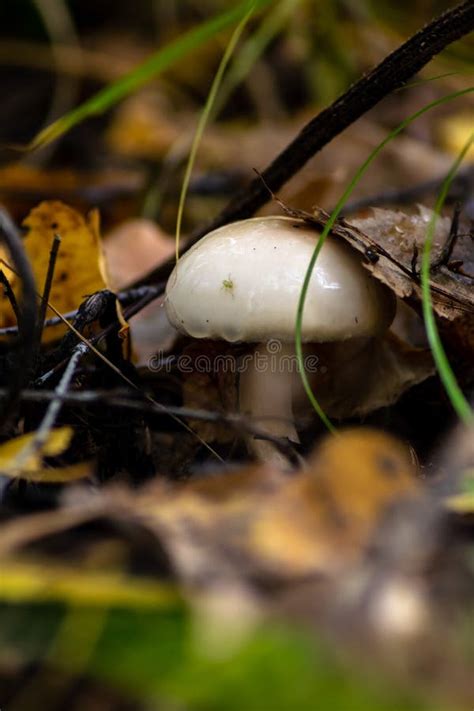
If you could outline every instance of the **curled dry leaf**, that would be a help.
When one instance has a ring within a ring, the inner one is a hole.
[[[378,258],[369,268],[375,276],[386,283],[401,299],[421,301],[421,293],[417,278],[421,260],[417,255],[421,255],[426,237],[428,225],[432,217],[432,213],[430,209],[419,206],[417,214],[410,215],[397,211],[373,208],[369,216],[351,219],[345,238],[361,251],[372,250]],[[474,309],[474,291],[472,287],[474,276],[463,279],[460,274],[451,270],[448,264],[438,264],[449,236],[451,224],[450,217],[440,217],[436,222],[431,259],[432,265],[431,280],[432,284],[434,307],[438,315],[451,319],[457,318],[464,307]],[[472,242],[467,233],[460,229],[460,236],[455,240],[450,262],[460,262],[472,261],[473,257]]]
[[[422,300],[419,273],[422,251],[432,213],[430,209],[419,205],[418,214],[409,214],[399,211],[372,208],[369,214],[362,217],[338,221],[333,230],[334,234],[348,242],[366,257],[364,265],[376,278],[386,284],[400,298],[420,312]],[[461,219],[456,237],[452,242],[447,259],[444,258],[449,244],[451,221],[450,217],[439,217],[436,223],[431,261],[430,283],[434,310],[440,321],[440,325],[458,358],[464,354],[468,360],[474,349],[474,244],[467,225]],[[316,209],[315,220],[320,225],[326,223],[328,216],[322,209]]]

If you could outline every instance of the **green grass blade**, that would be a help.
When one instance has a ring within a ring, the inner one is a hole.
[[[386,137],[371,153],[359,168],[343,193],[327,222],[319,238],[307,269],[303,283],[298,304],[295,328],[295,346],[301,379],[308,398],[316,412],[328,430],[334,433],[335,429],[317,401],[305,372],[302,345],[302,325],[305,302],[314,266],[326,239],[337,219],[345,203],[370,165],[387,144],[403,131],[406,127],[422,115],[431,109],[474,91],[474,86],[448,94],[428,104],[408,117],[389,133]]]
[[[238,21],[248,12],[250,7],[260,10],[270,4],[271,0],[246,0],[232,9],[216,16],[181,36],[173,42],[161,49],[129,73],[117,81],[107,86],[82,104],[38,133],[25,149],[30,151],[43,147],[89,117],[103,113],[176,62],[207,41],[219,32]]]
[[[449,362],[441,341],[437,326],[431,298],[430,281],[430,258],[436,224],[454,176],[467,152],[474,141],[474,131],[452,166],[441,187],[428,227],[423,251],[421,271],[422,301],[423,315],[428,339],[439,375],[452,406],[460,419],[467,425],[474,425],[474,412],[461,390]]]
[[[183,213],[190,180],[199,146],[207,123],[215,103],[216,97],[226,69],[238,42],[245,27],[252,15],[255,9],[255,2],[249,9],[233,32],[213,80],[206,102],[200,116],[191,147],[189,158],[186,167],[180,194],[177,216],[176,231],[175,235],[176,245],[175,249],[176,253],[176,263],[179,259],[179,248]]]
[[[219,114],[221,110],[237,87],[245,78],[268,46],[273,40],[285,27],[290,17],[302,0],[281,0],[250,37],[243,44],[238,56],[232,64],[225,78],[214,109],[214,115]]]

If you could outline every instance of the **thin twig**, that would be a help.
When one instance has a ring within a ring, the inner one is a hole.
[[[138,313],[160,295],[165,285],[159,284],[152,287],[140,287],[137,292],[143,291],[144,295],[141,299],[124,310],[123,315],[124,319],[128,320]],[[119,324],[118,318],[117,318],[89,340],[84,339],[84,341],[91,346],[93,350],[95,345],[110,334],[113,330],[118,328]],[[42,387],[51,377],[62,369],[66,364],[70,356],[70,351],[63,359],[47,372],[36,379],[35,385]],[[78,332],[74,325],[68,324],[73,334],[78,336]],[[64,321],[64,317],[59,317],[60,321]],[[54,309],[50,303],[49,307]],[[86,301],[80,308],[88,302]]]
[[[456,241],[459,235],[459,220],[462,208],[461,203],[456,203],[455,205],[449,233],[444,245],[437,259],[432,262],[430,266],[431,272],[437,269],[441,266],[447,264],[450,260]]]
[[[89,350],[85,344],[80,342],[76,347],[62,376],[60,382],[53,392],[53,396],[39,427],[35,432],[34,436],[18,454],[15,458],[15,467],[20,473],[27,459],[41,452],[49,438],[52,429],[63,406],[64,402],[62,398],[67,392],[69,388],[80,360]]]
[[[64,405],[82,407],[90,406],[109,407],[159,416],[168,415],[226,425],[240,433],[245,433],[271,442],[277,446],[283,454],[294,456],[293,446],[284,438],[280,438],[272,435],[251,422],[249,418],[239,414],[225,413],[181,406],[165,405],[153,399],[148,400],[147,396],[138,390],[132,393],[138,397],[132,397],[129,391],[94,390],[77,392],[60,391],[59,386],[54,390],[33,390],[27,389],[21,392],[21,399],[26,402],[41,402],[60,403]],[[285,421],[280,417],[265,417],[265,421]],[[0,388],[0,401],[5,392]],[[66,370],[61,382],[66,374]]]
[[[36,331],[37,306],[36,289],[34,278],[28,258],[24,250],[21,238],[15,225],[4,208],[0,208],[0,234],[5,242],[22,284],[22,297],[19,324],[19,333],[18,356],[15,360],[14,367],[8,378],[8,396],[3,402],[0,411],[0,417],[4,425],[13,412],[21,390],[30,378],[33,361],[33,349]]]
[[[56,234],[53,240],[50,252],[49,262],[39,309],[37,331],[37,338],[35,350],[35,356],[39,351],[46,317],[47,307],[51,289],[57,257],[61,241],[60,236]]]
[[[0,283],[3,285],[4,295],[8,300],[11,306],[16,319],[18,324],[20,322],[21,318],[20,310],[17,302],[16,297],[13,291],[10,283],[4,271],[0,269]],[[16,332],[18,332],[18,325],[16,328]]]
[[[68,327],[87,347],[125,382],[135,390],[139,392],[142,392],[139,386],[129,378],[95,346],[93,342],[87,339],[71,324],[66,322]],[[187,431],[195,436],[208,451],[220,461],[223,461],[221,456],[201,437],[190,427],[187,424],[171,413],[167,413],[167,408],[154,400],[151,396],[144,394],[146,400],[154,404],[165,414],[169,414],[169,416],[183,427]],[[58,316],[62,316],[58,311],[50,302],[49,306]],[[105,328],[99,336],[101,339],[107,333]],[[43,380],[51,375],[51,371],[43,376]],[[39,384],[43,384],[39,378]],[[97,342],[97,337],[93,340]],[[153,297],[156,298],[157,294]]]
[[[145,285],[138,287],[129,289],[118,293],[117,298],[122,305],[128,305],[132,303],[138,302],[146,296],[151,296],[150,300],[161,295],[164,288],[164,284],[156,285]],[[64,323],[65,319],[69,321],[74,319],[77,315],[80,307],[69,312],[64,313],[61,317],[57,316],[45,320],[44,324],[44,328],[58,325]],[[12,326],[8,327],[0,328],[0,336],[14,335],[18,333],[18,326]],[[132,315],[134,315],[144,307],[140,306]]]

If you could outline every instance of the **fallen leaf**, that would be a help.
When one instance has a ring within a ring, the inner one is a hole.
[[[37,433],[33,432],[12,439],[0,445],[0,471],[2,475],[12,478],[20,478],[31,482],[44,483],[67,483],[92,476],[91,462],[82,462],[62,467],[47,467],[42,464],[43,457],[54,457],[63,453],[68,447],[73,435],[73,430],[69,426],[51,430],[44,445],[38,449],[34,447],[29,450]]]
[[[22,224],[28,230],[24,239],[24,248],[30,260],[35,278],[37,291],[41,294],[44,287],[54,236],[59,234],[61,242],[56,262],[49,300],[61,314],[77,309],[86,296],[105,288],[106,284],[101,271],[101,249],[98,231],[98,215],[95,210],[85,220],[77,211],[58,201],[42,203],[31,211]],[[0,302],[0,322],[2,326],[14,325],[16,321],[8,300],[3,296]],[[66,330],[65,324],[47,328],[43,331],[43,342],[49,342],[62,336]],[[4,269],[16,295],[20,288],[18,277],[9,268]],[[56,315],[51,309],[47,309],[47,319]]]
[[[416,271],[420,267],[419,256],[422,252],[433,210],[420,205],[417,214],[408,214],[398,211],[376,208],[371,208],[369,214],[356,218],[338,220],[332,230],[333,235],[346,241],[365,256],[364,266],[379,280],[386,284],[398,297],[415,304],[421,301],[421,289]],[[444,263],[432,267],[431,278],[435,311],[441,316],[452,319],[458,317],[459,313],[474,308],[474,297],[470,282],[472,278],[459,279],[459,274]],[[450,231],[451,221],[449,217],[441,217],[436,221],[431,259],[435,264],[441,255]],[[452,260],[471,263],[473,259],[472,243],[467,230],[460,229],[453,247]],[[326,224],[329,216],[320,208],[315,208],[314,216],[307,215],[308,222],[313,222],[319,227]]]
[[[52,457],[57,456],[67,449],[73,436],[73,430],[69,427],[61,427],[50,431],[46,441],[40,449],[32,451],[22,463],[22,471],[25,475],[29,472],[33,473],[40,468],[43,457]],[[36,435],[35,431],[30,433],[11,439],[0,445],[0,470],[3,475],[11,475],[16,476],[17,463],[16,459],[21,452],[31,445]]]
[[[152,265],[157,265],[163,262],[174,253],[175,246],[173,240],[151,220],[141,219],[133,219],[123,223],[106,234],[103,243],[104,264],[109,288],[118,290],[147,273]],[[174,341],[176,332],[170,325],[162,306],[163,297],[153,301],[131,320],[130,331],[133,342],[134,362],[139,365],[147,365],[150,358],[160,350],[168,349]]]
[[[422,254],[432,210],[419,205],[418,214],[409,214],[399,211],[372,208],[367,216],[338,221],[333,230],[334,235],[345,240],[365,257],[364,265],[377,279],[385,284],[400,298],[420,313],[422,300],[419,276],[420,260],[418,255]],[[463,353],[472,364],[471,354],[474,350],[474,254],[473,243],[466,225],[461,220],[457,237],[454,242],[451,256],[448,263],[438,263],[448,237],[452,220],[448,217],[440,217],[436,223],[431,260],[430,284],[434,311],[440,319],[440,328],[446,335],[447,344],[452,343],[452,351],[460,358]],[[329,216],[319,208],[315,212],[314,219],[318,225],[325,224]],[[452,267],[453,262],[461,265],[462,273]]]
[[[0,600],[17,604],[32,601],[36,603],[48,601],[60,602],[72,605],[85,605],[97,607],[113,607],[147,609],[159,609],[179,604],[180,598],[176,590],[168,585],[143,578],[132,577],[120,572],[105,572],[75,568],[54,564],[50,561],[36,562],[1,559],[2,573],[0,577]]]
[[[103,249],[108,278],[109,288],[118,290],[130,283],[137,280],[149,271],[151,265],[157,265],[163,262],[174,253],[175,247],[174,240],[150,220],[137,218],[125,222],[119,225],[105,235],[103,243]]]
[[[104,223],[113,223],[135,213],[137,196],[144,188],[144,177],[142,172],[113,169],[106,169],[102,171],[84,171],[41,167],[20,162],[0,167],[0,202],[5,205],[14,220],[19,221],[38,203],[45,200],[60,200],[80,210],[89,210],[91,205],[100,206],[104,214]]]
[[[234,577],[267,580],[286,580],[316,575],[330,576],[338,574],[346,567],[362,559],[386,513],[399,502],[421,496],[421,488],[416,477],[417,469],[410,447],[385,433],[358,428],[325,438],[317,449],[306,467],[290,477],[267,466],[255,466],[171,488],[153,485],[136,500],[135,509],[160,536],[182,576],[193,583],[209,576],[223,580]]]
[[[390,507],[403,499],[416,497],[421,493],[416,477],[416,468],[409,447],[387,434],[367,429],[356,429],[343,432],[338,436],[330,436],[317,448],[306,469],[282,485],[274,497],[265,504],[249,529],[250,552],[275,575],[286,577],[336,573],[363,555],[384,515]]]
[[[330,348],[318,346],[320,365],[312,383],[313,388],[323,409],[329,417],[340,419],[364,416],[376,410],[393,404],[410,388],[424,381],[435,372],[434,364],[429,350],[412,347],[390,332],[384,338],[370,339],[354,356],[346,342],[336,348],[332,343]],[[309,410],[307,398],[300,385],[299,406],[294,412],[307,419]]]

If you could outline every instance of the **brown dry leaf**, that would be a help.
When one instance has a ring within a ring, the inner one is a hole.
[[[266,466],[252,466],[240,471],[206,479],[168,490],[161,486],[149,487],[137,504],[146,522],[160,533],[183,577],[192,580],[201,579],[204,574],[235,575],[277,579],[336,574],[363,556],[385,514],[389,508],[404,499],[416,497],[421,493],[410,447],[383,433],[360,428],[326,438],[311,459],[307,467],[291,478]]]
[[[136,524],[153,533],[165,550],[182,579],[193,585],[210,587],[234,580],[286,581],[316,576],[330,579],[363,560],[389,510],[405,501],[418,500],[422,493],[410,449],[407,445],[383,433],[365,429],[350,430],[323,440],[306,467],[291,477],[268,466],[252,465],[236,471],[222,472],[178,486],[155,481],[138,493],[110,490],[98,500],[85,499],[71,507],[31,517],[31,524],[14,522],[4,530],[8,544],[4,548],[4,555],[53,533],[57,535],[80,522],[104,516],[127,521],[127,527]]]
[[[103,243],[103,250],[108,283],[112,289],[118,290],[147,273],[152,265],[159,265],[174,253],[174,240],[149,219],[133,219],[123,223],[106,234]],[[176,333],[169,323],[163,308],[163,297],[155,300],[143,309],[131,321],[130,327],[135,363],[146,366],[153,355],[172,346]]]
[[[432,213],[430,209],[419,205],[417,214],[409,214],[399,211],[372,208],[369,215],[358,218],[351,218],[350,223],[341,220],[341,229],[336,228],[335,233],[365,255],[369,249],[378,257],[377,261],[365,265],[374,276],[386,284],[401,298],[414,303],[421,302],[421,290],[412,273],[412,262],[416,253],[421,255]],[[474,274],[465,277],[450,269],[447,264],[432,269],[431,278],[434,308],[438,315],[450,319],[455,319],[465,310],[474,311],[474,291],[473,286]],[[459,237],[455,241],[451,262],[461,262],[467,266],[474,261],[473,243],[467,231],[461,225]],[[440,217],[436,223],[431,260],[435,264],[449,235],[451,221],[449,217]],[[418,270],[420,266],[419,258],[415,261]]]
[[[273,499],[267,503],[254,521],[250,531],[250,548],[265,567],[269,567],[275,574],[289,576],[337,572],[363,554],[384,514],[388,509],[399,501],[419,495],[416,469],[409,447],[387,434],[367,429],[347,430],[340,435],[327,437],[316,451],[303,472],[283,485]]]
[[[88,210],[91,204],[107,207],[104,222],[116,221],[136,212],[136,197],[143,188],[144,180],[143,174],[137,171],[128,171],[113,169],[107,169],[101,172],[57,169],[47,169],[21,163],[17,163],[0,167],[0,200],[16,221],[20,221],[29,210],[43,200],[61,200],[81,210]]]
[[[321,365],[325,367],[319,369],[312,382],[313,387],[323,409],[329,417],[340,419],[364,416],[376,410],[393,404],[410,388],[422,382],[436,371],[430,351],[412,347],[390,332],[384,338],[370,339],[354,357],[347,343],[342,343],[339,348],[335,367],[331,361],[336,349],[334,345],[329,349],[323,345],[318,347]],[[304,418],[309,409],[307,399],[300,386],[301,393],[299,397],[301,414]]]
[[[103,243],[103,249],[110,288],[118,290],[141,277],[149,271],[151,265],[157,265],[163,262],[174,253],[175,247],[174,240],[150,220],[137,218],[125,222],[116,227],[105,235]]]
[[[25,250],[30,260],[35,277],[37,292],[42,292],[48,267],[51,247],[56,233],[61,237],[61,243],[56,263],[49,301],[60,313],[66,313],[77,308],[86,296],[107,287],[100,269],[101,254],[100,239],[98,231],[98,214],[94,210],[86,220],[75,210],[58,201],[47,201],[34,208],[22,224],[28,229],[24,241]],[[2,326],[14,325],[16,321],[8,300],[3,296],[0,302],[0,322]],[[44,330],[43,341],[48,342],[63,336],[67,326],[59,325]],[[4,269],[15,293],[18,294],[20,287],[19,280],[13,272],[6,268]],[[47,319],[56,315],[52,310],[47,309]]]
[[[419,205],[418,214],[409,214],[399,211],[372,208],[367,216],[338,221],[332,232],[343,239],[365,256],[364,266],[379,280],[386,284],[395,294],[420,312],[422,299],[418,275],[413,274],[413,264],[416,260],[416,269],[420,268],[420,258],[416,256],[422,254],[428,225],[432,215],[431,209]],[[467,226],[461,221],[448,265],[437,263],[449,234],[451,223],[450,217],[442,217],[437,220],[431,259],[432,266],[430,280],[434,311],[440,319],[440,327],[445,333],[447,342],[457,356],[464,354],[470,363],[474,345],[474,244]],[[319,208],[315,212],[315,219],[318,224],[325,224],[329,216]]]

